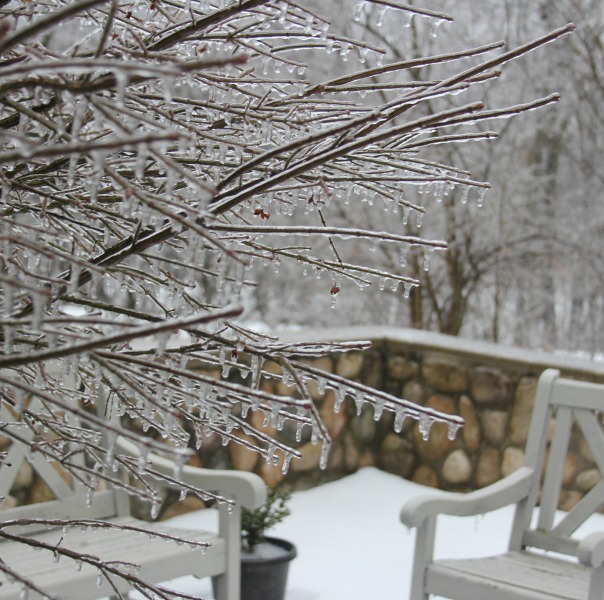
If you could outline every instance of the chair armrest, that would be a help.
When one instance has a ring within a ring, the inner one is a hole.
[[[578,559],[583,565],[594,568],[601,566],[604,562],[604,532],[595,532],[585,536],[580,542],[578,547],[577,554]]]
[[[209,492],[215,492],[234,500],[239,506],[249,509],[257,508],[264,503],[267,495],[266,485],[262,479],[254,473],[232,470],[218,470],[201,468],[184,465],[178,478],[181,482]],[[174,477],[175,469],[175,462],[150,452],[147,458],[148,468],[168,477]],[[116,439],[116,450],[123,454],[133,457],[139,457],[141,453],[137,445],[121,436]]]
[[[454,516],[470,516],[484,514],[516,502],[528,496],[534,477],[534,470],[529,467],[521,467],[509,476],[482,489],[465,494],[442,492],[422,495],[411,499],[405,503],[400,513],[401,522],[409,527],[417,527],[428,517],[442,514]]]

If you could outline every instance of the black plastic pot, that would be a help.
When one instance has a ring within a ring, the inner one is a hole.
[[[277,538],[266,537],[264,542],[257,545],[254,554],[242,550],[241,567],[241,600],[284,600],[286,588],[289,564],[297,555],[297,551],[294,545],[288,541]]]

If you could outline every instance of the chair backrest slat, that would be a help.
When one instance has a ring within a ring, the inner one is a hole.
[[[577,421],[585,439],[589,441],[589,445],[594,459],[600,471],[604,474],[604,432],[598,420],[598,412],[577,411],[575,417]]]
[[[570,536],[604,503],[604,480],[602,480],[591,489],[563,518],[552,530],[554,533],[565,536]]]
[[[547,531],[552,529],[560,495],[565,462],[573,419],[571,409],[564,407],[559,407],[555,414],[555,420],[554,433],[551,444],[545,472],[544,481],[541,496],[541,502],[538,521],[538,529]]]
[[[7,454],[0,465],[0,497],[4,497],[9,494],[13,486],[19,472],[19,468],[25,459],[25,447],[19,444],[13,444],[8,450]],[[0,414],[0,421],[2,418]]]
[[[87,496],[87,489],[83,482],[78,481],[77,476],[70,474],[56,461],[49,461],[43,452],[44,448],[41,444],[38,451],[32,454],[30,444],[34,436],[34,429],[4,405],[0,408],[0,421],[2,425],[2,433],[10,439],[10,445],[6,456],[0,464],[0,496],[5,496],[10,493],[24,463],[28,463],[36,474],[49,488],[52,499],[27,506],[22,506],[10,509],[0,510],[0,520],[8,520],[18,518],[47,518],[57,519],[70,517],[86,519],[111,517],[117,515],[118,510],[125,502],[117,502],[115,490],[111,488],[103,492],[95,492],[92,496],[92,505]],[[84,456],[76,450],[69,457],[70,464],[84,466]],[[38,400],[33,399],[27,409],[33,413],[43,409]]]

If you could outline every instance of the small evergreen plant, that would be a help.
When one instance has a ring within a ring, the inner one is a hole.
[[[265,503],[257,509],[251,510],[243,508],[242,513],[242,542],[243,548],[251,551],[258,544],[265,540],[265,532],[275,525],[281,522],[284,518],[290,514],[290,509],[285,505],[291,496],[290,492],[284,489],[271,489],[268,494]]]

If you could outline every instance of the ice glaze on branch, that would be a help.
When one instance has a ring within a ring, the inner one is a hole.
[[[353,284],[404,299],[419,281],[407,271],[407,251],[427,269],[431,251],[447,245],[414,232],[432,208],[428,197],[409,193],[422,188],[439,200],[456,188],[481,200],[489,184],[471,176],[470,171],[436,161],[428,153],[432,146],[494,139],[497,131],[477,131],[475,123],[509,117],[555,102],[556,95],[497,109],[462,98],[499,76],[499,67],[573,30],[571,25],[475,65],[476,57],[499,50],[500,43],[417,59],[381,63],[387,53],[372,39],[360,40],[333,27],[304,0],[195,0],[97,0],[0,1],[0,217],[0,399],[3,409],[0,433],[21,441],[42,458],[57,461],[93,494],[99,479],[139,495],[158,510],[159,495],[145,458],[150,450],[183,462],[211,437],[251,449],[286,472],[290,461],[299,458],[303,431],[322,446],[321,465],[325,467],[331,438],[308,388],[333,390],[338,409],[346,402],[373,405],[375,418],[390,410],[398,433],[406,417],[417,419],[424,437],[435,420],[447,423],[452,437],[461,423],[458,417],[437,412],[315,368],[309,360],[337,352],[367,349],[366,342],[287,344],[251,330],[237,305],[284,266],[298,273],[328,274],[323,300],[332,305]],[[341,3],[358,28],[371,17],[416,18],[438,23],[450,16],[389,0]],[[445,75],[422,81],[409,77],[418,68],[437,65]],[[122,435],[140,448],[140,459],[121,453],[114,441]],[[125,576],[121,566],[91,561],[104,578]],[[157,597],[174,597],[133,577],[132,586]],[[342,67],[352,56],[360,61],[361,69]],[[381,260],[395,246],[400,258]],[[17,573],[25,589],[40,590]],[[423,109],[429,102],[440,108],[429,115]],[[285,423],[294,428],[296,439],[289,440]],[[317,74],[317,53],[327,76]],[[163,482],[179,486],[177,473]],[[183,484],[181,493],[203,494]],[[378,227],[377,208],[387,216]],[[139,492],[122,474],[141,484]]]

